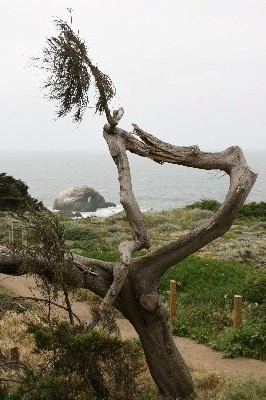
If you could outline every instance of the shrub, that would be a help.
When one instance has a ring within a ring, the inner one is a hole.
[[[244,204],[239,213],[240,218],[241,217],[248,218],[252,217],[253,218],[261,218],[264,220],[266,220],[266,202],[249,202],[251,203]]]
[[[95,230],[87,228],[81,225],[73,224],[66,224],[65,227],[64,233],[66,240],[74,240],[72,241],[79,240],[91,240],[97,238],[100,234]]]
[[[71,245],[71,249],[79,249],[83,251],[90,251],[94,250],[96,246],[94,241],[90,240],[91,241],[83,240],[77,240]]]
[[[163,276],[160,282],[159,289],[161,293],[168,290],[169,280],[173,279],[180,283],[179,293],[182,297],[182,301],[188,304],[201,304],[204,302],[211,302],[219,305],[223,305],[225,300],[224,296],[225,294],[229,297],[237,293],[241,293],[246,283],[247,278],[252,275],[252,271],[249,267],[238,262],[208,259],[204,259],[195,256],[191,256],[169,269]]]
[[[98,259],[100,260],[113,262],[118,260],[119,257],[117,252],[111,251],[93,250],[91,251],[84,251],[82,255],[86,256],[85,257]]]
[[[16,211],[19,209],[27,207],[31,207],[35,209],[39,210],[43,208],[43,204],[37,200],[31,197],[28,193],[28,186],[24,182],[4,173],[0,173],[0,209],[3,211]]]
[[[252,303],[256,303],[261,304],[266,301],[266,270],[264,269],[260,269],[262,270],[257,270],[247,282],[246,285],[243,290],[243,295],[245,300]]]
[[[140,345],[135,341],[123,341],[117,336],[110,335],[103,331],[95,330],[86,332],[81,325],[72,327],[64,322],[54,323],[53,328],[40,325],[31,325],[28,331],[34,335],[36,342],[36,351],[53,351],[53,363],[43,374],[31,377],[31,389],[23,399],[30,400],[54,400],[61,399],[70,400],[78,398],[91,400],[98,399],[120,400],[133,399],[136,392],[136,378],[143,368],[144,363],[143,355]]]
[[[226,331],[224,335],[222,335],[212,342],[211,343],[212,347],[220,351],[224,351],[227,356],[232,357],[244,356],[258,358],[264,360],[266,359],[266,347],[265,324],[261,321],[250,321],[246,320],[240,327],[236,328],[231,328]]]
[[[112,223],[118,221],[127,221],[127,217],[124,210],[119,212],[113,215],[106,218],[107,223],[111,222]]]
[[[112,233],[114,233],[121,232],[122,230],[122,228],[118,225],[113,225],[109,227],[108,226],[108,231]]]
[[[185,208],[188,209],[200,208],[200,209],[212,211],[217,211],[221,205],[221,203],[213,199],[201,199],[200,201],[192,203],[192,204],[186,206]]]
[[[162,224],[159,224],[158,227],[159,230],[165,232],[172,232],[180,230],[180,226],[177,225],[172,223],[166,223]]]

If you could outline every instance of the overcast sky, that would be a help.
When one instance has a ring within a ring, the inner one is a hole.
[[[106,121],[104,116],[98,117],[89,112],[82,124],[74,126],[70,118],[54,121],[55,103],[49,103],[40,89],[43,79],[42,73],[28,66],[30,57],[39,55],[47,37],[54,33],[53,18],[58,17],[69,20],[67,7],[73,8],[74,29],[78,29],[89,47],[89,55],[99,67],[111,77],[117,89],[117,97],[112,107],[123,106],[126,114],[120,123],[120,127],[130,130],[132,122],[137,123],[140,127],[166,141],[178,145],[189,145],[198,144],[202,150],[221,150],[236,143],[246,149],[266,149],[266,0],[260,0],[56,0],[9,0],[1,3],[0,44],[1,64],[0,121],[1,149],[72,149],[104,149],[105,143],[102,137],[102,127]]]

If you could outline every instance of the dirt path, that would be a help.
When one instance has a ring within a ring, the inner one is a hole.
[[[211,370],[219,373],[236,374],[244,377],[258,379],[266,379],[266,363],[256,360],[244,358],[229,359],[223,358],[222,353],[217,352],[206,346],[186,338],[180,337],[174,337],[175,342],[177,347],[186,361],[190,364],[197,365],[202,368]],[[33,293],[38,297],[38,292],[34,289],[34,279],[23,276],[16,277],[0,274],[0,285],[5,287],[22,296],[32,296]],[[117,322],[123,338],[127,338],[136,337],[137,335],[131,324],[126,319],[118,319]],[[86,321],[89,317],[89,310],[88,305],[84,302],[79,302],[73,301],[73,311],[78,315],[80,319]]]

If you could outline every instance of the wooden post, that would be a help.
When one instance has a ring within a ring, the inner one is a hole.
[[[10,217],[9,221],[10,225],[9,230],[9,245],[13,245],[14,241],[14,228],[13,221]]]
[[[176,309],[176,281],[174,280],[170,280],[170,299],[169,306],[170,320],[170,324],[172,325],[174,317],[175,317]]]
[[[239,327],[241,325],[242,321],[242,296],[240,295],[235,295],[234,298],[234,309],[232,315],[233,326],[235,327]]]
[[[27,246],[27,232],[26,228],[23,228],[22,226],[21,236],[22,234],[22,246],[28,247]]]

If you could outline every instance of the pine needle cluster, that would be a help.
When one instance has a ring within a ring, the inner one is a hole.
[[[45,69],[48,73],[48,77],[44,86],[48,91],[48,99],[58,101],[58,106],[57,117],[64,117],[69,113],[73,112],[73,121],[80,122],[89,104],[89,99],[88,94],[93,78],[96,91],[96,97],[95,112],[101,114],[105,112],[108,120],[110,116],[110,112],[108,106],[109,101],[115,96],[115,89],[110,78],[99,70],[92,62],[88,56],[88,50],[84,41],[72,29],[67,22],[58,19],[54,21],[59,32],[58,36],[53,36],[47,39],[46,46],[43,50],[43,56],[41,60],[41,68]]]

